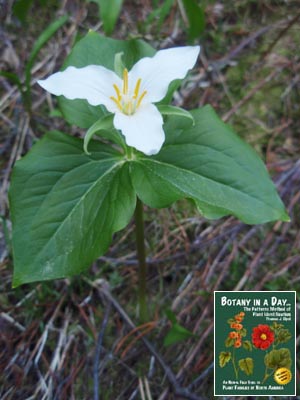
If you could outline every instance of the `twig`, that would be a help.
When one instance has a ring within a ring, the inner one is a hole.
[[[93,370],[94,388],[94,400],[99,400],[99,366],[101,353],[101,349],[104,335],[106,327],[108,323],[109,316],[111,308],[111,302],[107,302],[106,308],[100,331],[97,340],[96,349],[95,353]]]
[[[233,59],[240,55],[241,51],[243,50],[251,44],[257,39],[261,36],[265,34],[272,29],[277,28],[275,27],[281,26],[284,21],[279,21],[278,23],[263,27],[249,36],[242,40],[240,44],[230,51],[229,54],[222,58],[212,62],[208,62],[206,63],[206,67],[207,69],[212,71],[221,70],[231,63]]]
[[[200,374],[201,375],[197,377],[188,387],[189,390],[192,390],[196,388],[198,384],[202,382],[206,377],[212,371],[214,367],[214,362],[213,362]]]
[[[233,289],[233,291],[240,291],[249,280],[251,275],[253,276],[253,272],[254,273],[256,268],[259,263],[262,256],[266,251],[266,250],[270,245],[272,242],[274,234],[273,232],[269,232],[261,246],[259,250],[247,268],[243,276]]]
[[[198,237],[195,240],[190,246],[190,254],[203,248],[206,248],[226,237],[232,233],[234,234],[237,233],[247,225],[240,222],[239,223],[229,227],[226,231],[221,233],[215,237],[207,239],[208,240],[203,240]],[[177,253],[171,256],[160,258],[146,258],[147,264],[156,265],[158,264],[176,260],[186,256],[186,251],[178,251]],[[127,265],[132,265],[134,266],[138,264],[137,259],[127,259],[124,257],[117,258],[102,256],[98,259],[101,261],[110,263],[113,265],[120,265],[118,264]]]
[[[116,348],[115,353],[116,354],[120,349],[123,345],[127,339],[135,333],[138,333],[138,335],[134,337],[134,339],[126,346],[125,350],[121,353],[121,358],[124,358],[129,350],[141,337],[147,334],[153,330],[156,326],[157,325],[156,321],[151,321],[140,326],[130,332],[119,342]],[[141,329],[143,329],[142,333]]]
[[[277,75],[278,75],[282,72],[283,68],[280,68],[280,70],[275,69],[277,70],[272,71],[269,75],[260,81],[253,89],[248,92],[246,96],[235,104],[222,118],[224,122],[227,122],[232,115],[235,114],[238,109],[242,106],[258,91],[266,84],[270,81]]]
[[[22,332],[26,331],[25,330],[25,327],[18,322],[8,314],[4,312],[1,312],[0,314],[0,318],[2,318],[8,322],[10,323],[17,328]]]
[[[267,49],[262,55],[260,61],[262,61],[272,50],[278,42],[288,31],[297,21],[300,17],[300,13],[298,13],[289,23],[283,30],[279,32],[279,33],[273,42],[269,45]]]
[[[53,315],[45,327],[42,335],[38,342],[38,347],[36,346],[33,353],[38,352],[34,358],[34,366],[36,371],[39,376],[39,382],[34,394],[36,397],[41,390],[45,393],[41,399],[47,399],[52,397],[52,381],[51,377],[52,373],[52,367],[55,368],[58,362],[57,355],[59,358],[59,354],[62,346],[62,342],[66,336],[66,331],[68,326],[69,320],[66,321],[60,335],[57,348],[52,360],[51,367],[50,365],[47,372],[44,377],[40,370],[39,365],[40,358],[42,357],[45,346],[47,342],[49,332],[54,329],[54,322],[59,312],[64,301],[66,296],[64,294],[54,311]],[[25,369],[28,368],[28,373],[33,355],[26,364]],[[48,379],[50,375],[50,379]]]
[[[43,331],[42,335],[37,342],[37,343],[30,356],[24,368],[25,374],[26,376],[32,364],[32,360],[34,357],[34,365],[37,366],[44,348],[45,344],[47,340],[49,330],[53,329],[53,324],[58,315],[59,312],[64,301],[66,296],[64,295],[63,295],[60,300],[53,313],[53,314],[50,319],[47,323]]]
[[[152,396],[150,390],[149,383],[146,377],[145,376],[143,381],[140,377],[139,380],[139,388],[142,399],[143,400],[152,400]]]
[[[189,26],[189,22],[186,12],[182,3],[182,0],[177,0],[177,2],[180,13],[185,25],[188,27]]]
[[[0,190],[0,211],[4,216],[5,213],[7,198],[6,194],[9,183],[9,176],[11,172],[12,167],[14,163],[22,151],[25,138],[29,131],[29,117],[26,115],[20,119],[19,131],[14,142],[13,148],[9,159],[3,179],[2,186]]]

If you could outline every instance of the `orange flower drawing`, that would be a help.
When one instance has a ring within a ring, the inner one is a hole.
[[[236,323],[235,325],[235,329],[238,330],[242,330],[243,329],[243,325],[239,323]]]
[[[275,337],[274,338],[274,333],[270,328],[268,325],[259,324],[258,326],[253,328],[252,337],[252,342],[255,347],[264,350],[268,349],[274,341]]]
[[[233,339],[237,339],[238,337],[238,333],[234,331],[230,332],[228,336],[229,336],[229,338]]]
[[[239,339],[237,339],[234,344],[234,347],[237,348],[241,347],[242,345],[242,341]]]
[[[241,371],[250,376],[253,372],[253,359],[249,357],[244,358],[236,359],[236,353],[240,353],[238,349],[242,347],[248,351],[252,351],[252,343],[248,340],[244,340],[247,334],[247,330],[242,323],[245,316],[245,312],[240,312],[233,317],[228,319],[227,322],[231,329],[225,341],[225,345],[228,351],[221,351],[219,354],[219,366],[223,368],[230,362],[232,364],[236,380],[238,378],[239,372]],[[233,348],[231,352],[230,350],[231,346]]]

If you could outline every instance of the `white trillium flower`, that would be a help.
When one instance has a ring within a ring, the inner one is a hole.
[[[55,95],[62,95],[69,99],[86,99],[91,106],[104,105],[114,116],[113,123],[115,128],[121,130],[127,145],[131,146],[147,155],[158,154],[165,140],[165,135],[163,129],[163,118],[154,104],[164,98],[168,90],[169,84],[176,79],[183,79],[187,73],[195,64],[200,50],[200,46],[187,46],[160,50],[152,57],[141,58],[130,70],[124,69],[122,79],[114,72],[100,65],[91,65],[81,68],[70,66],[64,71],[55,73],[46,79],[38,81],[39,85],[49,92]]]

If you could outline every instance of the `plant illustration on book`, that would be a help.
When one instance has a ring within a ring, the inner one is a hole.
[[[225,341],[225,346],[233,349],[230,351],[224,351],[220,352],[219,357],[219,365],[222,369],[224,367],[229,363],[231,363],[233,368],[236,380],[239,376],[239,371],[243,371],[247,375],[251,375],[253,372],[253,365],[254,367],[253,359],[249,357],[237,359],[237,353],[239,348],[243,348],[248,351],[252,351],[252,343],[248,340],[244,340],[247,334],[247,330],[245,328],[242,323],[245,316],[245,313],[241,311],[241,312],[235,315],[234,318],[230,318],[227,322],[231,329]]]
[[[261,383],[264,383],[271,376],[280,368],[285,368],[290,369],[292,364],[292,360],[290,350],[284,347],[278,348],[278,346],[282,345],[290,340],[292,336],[288,329],[285,329],[283,324],[275,322],[270,326],[261,324],[253,328],[252,335],[252,341],[254,348],[261,350],[268,350],[272,345],[272,349],[264,355],[265,373]]]
[[[109,248],[114,233],[126,227],[134,214],[136,226],[136,241],[139,270],[138,301],[141,320],[149,320],[146,292],[146,258],[143,215],[144,207],[163,208],[182,198],[191,199],[202,216],[212,219],[233,215],[248,224],[259,224],[278,220],[289,221],[289,217],[263,163],[253,149],[238,137],[228,125],[224,124],[210,105],[190,111],[169,105],[173,95],[189,71],[196,65],[200,46],[178,47],[157,51],[142,40],[121,41],[104,37],[94,32],[90,32],[76,43],[60,71],[39,82],[40,86],[57,96],[61,112],[67,122],[86,130],[85,139],[77,138],[59,131],[50,131],[16,164],[13,172],[9,196],[13,229],[14,287],[31,282],[70,277],[85,270]],[[235,350],[244,339],[236,321],[235,338],[231,338]]]
[[[264,324],[260,324],[252,328],[251,341],[245,339],[247,332],[242,323],[245,316],[245,312],[241,312],[227,321],[231,329],[225,341],[225,346],[233,350],[220,352],[219,357],[219,367],[224,368],[227,364],[231,363],[233,368],[236,380],[239,376],[239,371],[243,371],[247,375],[252,375],[255,369],[254,360],[250,357],[242,358],[237,361],[237,349],[242,348],[248,351],[256,350],[263,351],[261,360],[265,365],[265,373],[263,379],[261,380],[262,384],[280,368],[284,368],[291,369],[292,361],[290,350],[284,347],[278,348],[277,347],[289,341],[292,336],[288,329],[285,329],[283,324],[275,322],[271,325]]]

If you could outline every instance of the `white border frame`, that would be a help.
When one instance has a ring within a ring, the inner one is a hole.
[[[249,290],[245,291],[242,290],[238,291],[229,291],[231,290],[224,291],[218,290],[214,292],[214,396],[216,397],[223,396],[227,396],[223,394],[216,394],[215,389],[215,381],[216,373],[215,375],[216,362],[215,343],[216,343],[215,339],[216,335],[215,314],[215,301],[216,293],[255,293],[294,293],[295,302],[294,309],[294,339],[296,340],[296,334],[297,306],[297,302],[296,291],[291,290],[287,291],[281,290],[283,291],[253,291]],[[294,394],[283,395],[281,394],[263,394],[263,395],[247,393],[233,394],[227,394],[232,397],[249,396],[264,397],[268,396],[277,397],[293,396],[297,396],[296,391],[296,375],[295,377],[296,371],[296,341],[294,346],[295,350],[294,359],[294,366],[293,370],[294,376],[293,375],[294,381]]]

